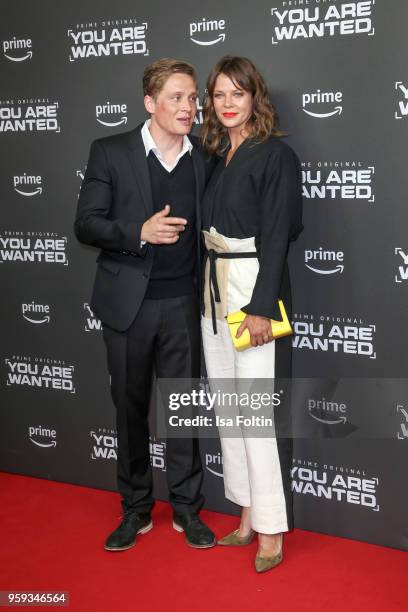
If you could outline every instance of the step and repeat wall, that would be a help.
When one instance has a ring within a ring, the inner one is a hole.
[[[251,57],[265,76],[287,138],[302,162],[305,230],[291,249],[290,261],[294,296],[294,376],[305,381],[297,398],[297,412],[303,425],[295,439],[292,471],[296,526],[407,550],[408,396],[407,372],[408,278],[407,137],[408,133],[407,4],[404,0],[306,0],[208,1],[203,5],[189,2],[98,0],[64,2],[3,0],[0,11],[0,137],[1,171],[0,277],[2,292],[0,387],[1,399],[0,434],[2,470],[106,489],[115,489],[116,431],[100,323],[89,308],[97,251],[78,244],[72,231],[76,205],[91,140],[131,129],[145,118],[141,80],[144,67],[159,57],[179,57],[194,63],[199,75],[201,97],[210,67],[225,53]],[[224,499],[220,446],[217,438],[201,441],[207,508],[236,514],[239,510]],[[151,454],[158,497],[166,499],[165,441],[152,433]],[[198,132],[203,115],[199,107],[194,131]]]

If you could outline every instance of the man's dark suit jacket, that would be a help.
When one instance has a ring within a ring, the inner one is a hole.
[[[92,143],[87,167],[80,194],[74,229],[79,241],[102,249],[97,259],[98,265],[91,302],[91,308],[103,323],[119,331],[125,331],[132,323],[142,303],[149,280],[153,262],[153,249],[151,245],[140,246],[141,227],[154,213],[149,172],[145,149],[141,134],[142,124],[132,131],[96,140]],[[194,148],[191,152],[196,184],[195,200],[197,239],[197,259],[199,254],[201,220],[200,201],[212,164],[200,149],[197,137],[189,136]]]

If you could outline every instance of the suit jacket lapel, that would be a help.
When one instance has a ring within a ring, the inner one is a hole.
[[[144,205],[149,216],[153,215],[153,202],[150,179],[145,149],[141,134],[141,130],[143,123],[129,134],[129,148],[128,153],[131,164],[134,170],[134,175],[139,187],[142,197]]]
[[[201,208],[200,203],[205,184],[205,171],[204,162],[200,153],[196,148],[193,148],[191,153],[194,171],[196,187],[196,211],[197,217],[196,221],[199,226],[201,225]]]
[[[200,152],[194,147],[193,148],[191,153],[192,155],[193,164],[194,168],[195,176],[199,193],[200,197],[201,196],[205,183],[205,172],[204,161]]]

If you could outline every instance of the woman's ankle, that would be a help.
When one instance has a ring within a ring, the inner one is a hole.
[[[250,512],[250,507],[243,507],[242,510],[238,536],[239,535],[240,537],[244,537],[250,534],[253,530],[252,531]]]

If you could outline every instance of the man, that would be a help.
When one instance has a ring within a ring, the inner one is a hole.
[[[76,237],[82,242],[101,249],[91,304],[92,308],[102,321],[104,339],[107,349],[112,398],[116,407],[118,442],[118,489],[122,496],[123,519],[120,525],[106,540],[105,549],[111,551],[126,550],[135,544],[137,534],[147,532],[152,528],[151,511],[154,504],[149,449],[148,413],[153,371],[158,378],[198,378],[200,374],[200,338],[196,275],[198,271],[200,224],[199,199],[206,181],[206,163],[195,139],[187,136],[191,129],[197,106],[197,81],[194,69],[190,64],[172,59],[160,59],[145,69],[143,78],[144,104],[151,119],[129,132],[93,141],[79,200],[75,226]],[[197,437],[167,440],[167,477],[174,529],[185,532],[187,543],[193,547],[206,548],[215,545],[214,533],[197,517],[204,500],[201,494],[202,472]]]

